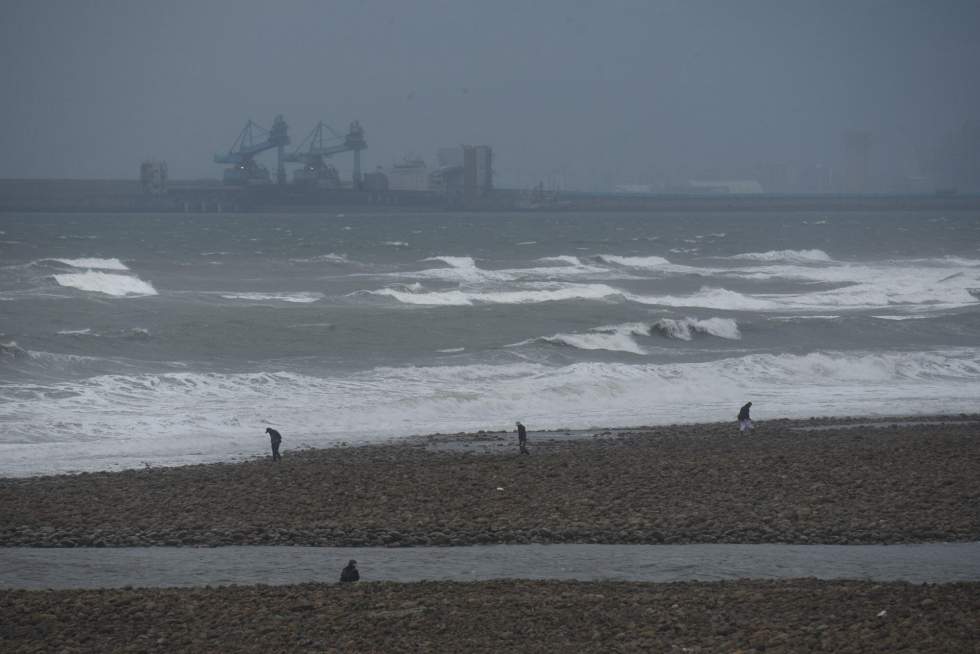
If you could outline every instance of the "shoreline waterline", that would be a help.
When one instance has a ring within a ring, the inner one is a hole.
[[[393,548],[350,548],[243,546],[212,548],[0,548],[0,589],[67,589],[141,587],[192,587],[261,584],[335,583],[341,567],[350,559],[357,560],[364,581],[418,582],[423,581],[471,582],[504,579],[652,582],[707,581],[804,578],[922,583],[980,582],[980,542],[897,545],[793,545],[771,544],[605,545],[587,544]]]
[[[354,441],[341,439],[320,445],[283,446],[282,452],[302,456],[351,448],[378,447],[424,447],[433,451],[443,450],[486,454],[509,449],[516,440],[516,431],[489,430],[422,433]],[[980,413],[953,412],[945,414],[865,415],[829,415],[755,420],[756,429],[768,429],[767,425],[803,432],[816,432],[832,430],[865,428],[879,430],[895,427],[938,426],[956,426],[980,423]],[[675,428],[689,429],[703,427],[714,431],[731,427],[734,423],[714,421],[682,421],[620,427],[552,428],[528,430],[529,442],[533,445],[549,447],[569,443]],[[267,456],[263,435],[256,437],[256,453],[196,461],[192,455],[182,462],[155,465],[145,461],[119,467],[48,472],[44,471],[19,474],[0,474],[0,480],[80,476],[96,474],[111,474],[153,469],[175,469],[205,466],[237,465],[264,460]]]

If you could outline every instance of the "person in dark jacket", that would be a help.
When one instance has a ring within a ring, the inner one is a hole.
[[[277,430],[270,428],[266,428],[266,432],[270,437],[273,461],[279,461],[281,457],[279,452],[279,448],[282,440],[281,434]]]
[[[356,560],[350,560],[347,565],[343,569],[340,578],[340,582],[345,583],[354,582],[358,581],[360,577],[359,572],[356,566]]]
[[[738,419],[740,432],[744,433],[753,429],[753,424],[750,415],[750,409],[753,402],[749,402],[742,406],[738,415]]]
[[[519,421],[515,423],[517,428],[519,447],[520,454],[529,454],[526,444],[527,444],[527,435],[525,426]]]

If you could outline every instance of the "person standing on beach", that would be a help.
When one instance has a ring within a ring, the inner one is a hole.
[[[751,401],[741,407],[738,417],[740,432],[744,433],[753,429],[753,424],[750,415],[750,409],[752,405]]]
[[[340,578],[340,582],[345,583],[354,582],[358,581],[360,577],[359,572],[356,566],[356,560],[350,560],[348,564],[343,569]]]
[[[526,445],[527,441],[527,435],[525,426],[519,421],[517,421],[516,424],[517,429],[519,446],[519,450],[521,454],[529,454],[529,452]]]
[[[282,439],[281,435],[277,430],[270,428],[266,428],[266,432],[270,437],[273,461],[277,461],[281,460],[279,449]]]

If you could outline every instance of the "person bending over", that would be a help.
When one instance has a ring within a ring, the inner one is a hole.
[[[270,437],[273,461],[279,461],[281,457],[279,452],[279,448],[282,440],[281,434],[277,430],[270,428],[266,428],[266,432]]]

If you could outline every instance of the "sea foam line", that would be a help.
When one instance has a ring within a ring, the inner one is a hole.
[[[283,293],[246,292],[220,293],[221,298],[233,300],[260,301],[277,301],[293,303],[313,303],[323,298],[322,293],[308,292]]]
[[[76,258],[74,259],[60,258],[43,259],[42,261],[55,261],[71,267],[104,270],[126,271],[130,269],[117,258]]]
[[[980,393],[980,347],[918,352],[815,352],[803,355],[754,354],[712,361],[667,364],[582,362],[564,366],[529,363],[380,368],[345,376],[319,377],[282,371],[228,374],[199,372],[97,376],[66,383],[32,382],[27,390],[10,383],[0,387],[0,401],[8,409],[0,439],[0,471],[50,469],[99,469],[112,466],[187,460],[190,451],[198,462],[264,453],[263,426],[276,425],[293,446],[370,441],[408,434],[506,428],[517,417],[533,428],[580,428],[720,420],[734,421],[734,414],[747,397],[754,401],[754,417],[761,419],[818,415],[886,415],[914,411],[940,413],[975,410],[975,399]]]
[[[441,306],[466,306],[476,304],[525,304],[572,300],[606,300],[622,296],[622,292],[612,287],[602,284],[528,284],[524,290],[477,291],[456,290],[425,292],[413,292],[396,288],[387,288],[369,291],[358,291],[350,295],[372,295],[389,297],[406,304]]]

